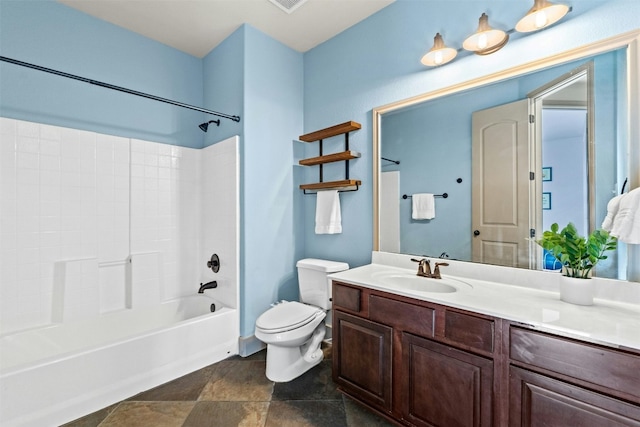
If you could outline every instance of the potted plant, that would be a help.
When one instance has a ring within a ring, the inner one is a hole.
[[[606,231],[601,229],[594,230],[587,238],[580,236],[574,224],[570,223],[560,231],[558,224],[553,223],[550,230],[544,232],[542,238],[535,242],[557,259],[563,266],[560,287],[560,294],[563,301],[581,305],[593,305],[593,285],[590,280],[593,269],[599,261],[607,259],[606,252],[615,249],[618,241]]]

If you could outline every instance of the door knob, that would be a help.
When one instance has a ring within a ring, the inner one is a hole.
[[[474,230],[473,232],[474,236],[476,236],[480,235],[480,231],[478,230]]]

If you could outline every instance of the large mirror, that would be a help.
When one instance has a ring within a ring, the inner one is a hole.
[[[635,32],[527,65],[374,109],[374,249],[378,250],[534,269],[559,269],[559,265],[531,240],[556,222],[562,226],[572,221],[584,235],[602,224],[609,200],[622,191],[639,185],[637,128],[630,117],[637,117],[637,32]],[[631,268],[625,244],[621,245],[595,273],[601,277],[626,279]],[[418,193],[435,194],[434,208],[425,219],[414,219],[413,198]]]

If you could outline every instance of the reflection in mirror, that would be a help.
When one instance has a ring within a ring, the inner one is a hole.
[[[527,237],[539,235],[555,221],[563,226],[572,221],[585,234],[601,225],[608,201],[621,191],[622,183],[629,174],[627,154],[627,47],[563,63],[555,62],[552,66],[501,81],[449,93],[420,103],[408,102],[406,107],[381,108],[374,110],[374,116],[379,111],[379,132],[374,137],[375,164],[378,198],[374,216],[379,222],[374,244],[378,250],[537,269],[554,269],[559,268]],[[412,197],[403,198],[417,193],[448,194],[448,198],[435,198],[435,218],[428,220],[412,220]],[[626,247],[622,245],[597,272],[597,276],[626,279]]]

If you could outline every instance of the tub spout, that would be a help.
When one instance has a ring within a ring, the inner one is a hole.
[[[212,282],[204,283],[206,284],[201,283],[199,288],[198,293],[205,293],[203,292],[207,289],[210,289],[217,288],[217,281],[210,281]]]

